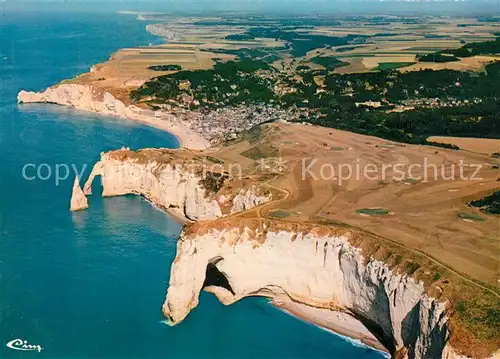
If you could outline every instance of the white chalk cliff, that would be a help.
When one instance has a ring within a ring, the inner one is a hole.
[[[108,92],[102,90],[89,85],[75,84],[61,84],[49,88],[42,92],[36,92],[20,91],[18,95],[18,103],[49,103],[72,107],[82,110],[89,111],[105,115],[117,116],[146,124],[163,129],[172,133],[180,138],[184,147],[197,150],[205,149],[210,145],[208,141],[201,136],[190,129],[184,124],[179,123],[173,115],[160,111],[145,110],[133,105],[127,106],[121,101]]]
[[[271,201],[271,195],[258,195],[258,190],[257,186],[253,186],[248,189],[241,189],[238,193],[232,200],[231,213],[241,212],[255,207],[267,202]]]
[[[204,289],[214,294],[226,305],[248,296],[264,296],[281,300],[285,298],[315,307],[347,311],[368,325],[396,358],[460,358],[448,344],[449,333],[447,321],[447,305],[427,295],[423,285],[404,275],[395,274],[384,262],[364,258],[360,250],[350,245],[348,241],[349,232],[344,235],[323,234],[312,229],[307,232],[284,230],[271,230],[263,223],[256,228],[208,228],[204,230],[194,229],[182,234],[177,247],[177,255],[171,269],[171,277],[163,311],[167,318],[174,324],[181,322],[198,303],[200,290]],[[211,283],[207,275],[208,264],[215,267],[227,280],[227,288]]]
[[[263,296],[282,301],[290,300],[314,307],[346,312],[363,322],[391,352],[395,358],[456,359],[462,358],[449,343],[450,334],[448,302],[429,296],[423,284],[406,275],[398,274],[383,262],[364,257],[362,250],[350,244],[352,232],[308,225],[282,223],[272,220],[256,218],[250,219],[233,218],[216,220],[235,211],[244,211],[273,199],[270,195],[263,196],[255,184],[234,194],[217,195],[206,188],[203,179],[180,164],[158,163],[126,150],[102,154],[84,187],[85,194],[90,194],[92,184],[96,176],[102,176],[103,196],[135,194],[144,196],[162,208],[173,210],[191,220],[204,222],[189,224],[183,231],[177,245],[177,254],[171,268],[171,276],[163,311],[172,324],[178,324],[198,305],[200,290],[206,290],[217,296],[221,302],[228,305],[248,296]]]
[[[82,190],[80,186],[78,177],[76,175],[74,182],[70,206],[70,211],[76,211],[83,210],[88,208],[88,202],[87,198]]]
[[[103,191],[102,196],[117,196],[129,194],[137,194],[143,196],[160,207],[171,211],[191,220],[213,220],[223,216],[222,209],[223,205],[230,205],[234,206],[235,200],[240,203],[240,196],[229,197],[221,204],[216,195],[204,187],[202,174],[198,174],[179,164],[168,164],[151,161],[143,162],[130,159],[116,159],[108,153],[101,154],[101,160],[95,164],[91,173],[84,187],[85,195],[90,195],[93,181],[96,176],[101,176]],[[241,191],[241,197],[245,198],[245,210],[271,200],[271,195],[263,196],[258,195],[257,186]]]

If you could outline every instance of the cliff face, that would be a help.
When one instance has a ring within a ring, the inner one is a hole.
[[[100,161],[96,163],[84,187],[85,194],[90,194],[93,181],[96,176],[101,176],[103,189],[103,196],[118,196],[128,194],[136,194],[141,195],[161,207],[177,213],[191,220],[212,220],[223,216],[222,209],[226,206],[233,207],[231,213],[238,212],[241,208],[248,209],[265,202],[271,200],[271,196],[258,196],[256,185],[244,190],[235,196],[218,196],[204,186],[203,176],[192,172],[180,164],[172,164],[158,163],[153,161],[141,162],[130,159],[115,159],[109,154],[103,154]]]
[[[257,186],[253,186],[248,189],[241,189],[238,193],[232,200],[232,206],[230,212],[233,213],[241,212],[253,208],[271,200],[271,197],[268,195],[258,195]]]
[[[422,284],[415,282],[412,278],[394,273],[381,261],[364,259],[360,250],[350,245],[348,241],[349,234],[341,235],[309,232],[280,230],[274,231],[262,224],[255,228],[237,228],[193,230],[191,234],[183,233],[178,243],[176,258],[172,266],[170,282],[163,312],[174,325],[181,322],[198,303],[199,292],[204,288],[214,294],[225,304],[230,304],[244,297],[257,295],[280,299],[286,298],[315,307],[347,311],[357,317],[369,327],[397,358],[459,358],[447,344],[448,335],[446,304],[428,296]],[[214,265],[219,275],[227,279],[214,281],[206,276],[213,272]],[[211,273],[206,266],[212,266]],[[219,283],[226,283],[225,288]]]
[[[88,208],[88,202],[86,197],[80,186],[80,185],[78,177],[75,177],[72,193],[71,201],[70,206],[70,211],[76,211],[83,210]]]
[[[109,93],[95,88],[91,86],[76,84],[63,84],[46,89],[43,93],[22,91],[18,95],[18,103],[52,103],[66,106],[70,106],[79,109],[90,111],[107,115],[115,115],[127,117],[127,112],[133,110],[126,107],[124,103],[117,99]]]
[[[301,224],[282,223],[269,219],[237,219],[233,218],[192,224],[184,229],[177,246],[177,254],[171,269],[171,277],[163,310],[167,318],[174,324],[181,322],[198,303],[200,290],[209,291],[218,297],[221,302],[228,305],[247,296],[263,296],[282,301],[290,300],[314,307],[349,313],[365,324],[396,358],[461,358],[448,343],[450,337],[448,303],[429,296],[423,284],[408,276],[395,272],[387,265],[380,261],[364,257],[361,249],[354,247],[349,241],[352,235],[351,231]],[[121,150],[104,154],[95,166],[84,188],[85,194],[90,194],[92,183],[96,176],[102,176],[103,196],[139,194],[163,208],[171,210],[193,221],[212,221],[233,213],[245,211],[274,199],[254,183],[234,193],[223,190],[234,186],[230,179],[217,185],[222,194],[212,188],[213,182],[205,180],[200,173],[190,171],[183,163],[176,164],[160,161],[174,155],[173,151],[137,152]]]
[[[75,84],[61,84],[49,88],[42,92],[33,92],[21,91],[18,95],[18,103],[49,103],[73,107],[77,109],[93,112],[106,115],[118,116],[150,125],[170,132],[180,138],[183,146],[190,149],[201,150],[210,146],[209,142],[197,133],[193,131],[184,124],[179,123],[173,115],[159,111],[145,110],[133,105],[127,106],[121,101],[108,92],[89,85]]]

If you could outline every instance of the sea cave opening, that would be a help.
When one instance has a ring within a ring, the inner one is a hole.
[[[104,189],[103,184],[103,180],[101,175],[95,175],[91,183],[91,191],[92,195],[95,195],[95,197],[100,198],[102,197],[103,189]],[[84,184],[83,182],[80,183],[82,187],[83,189]]]
[[[224,273],[223,273],[217,268],[216,264],[224,259],[221,257],[216,257],[210,261],[207,265],[206,270],[205,280],[203,284],[203,288],[211,286],[215,286],[223,288],[229,291],[232,295],[236,295],[232,288],[227,278]]]

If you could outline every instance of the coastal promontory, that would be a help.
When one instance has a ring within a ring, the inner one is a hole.
[[[85,209],[96,177],[102,179],[103,196],[139,195],[184,221],[162,310],[170,325],[180,324],[198,306],[202,290],[213,294],[226,306],[248,297],[263,296],[276,306],[307,321],[361,341],[398,359],[498,358],[500,345],[500,309],[498,239],[498,195],[500,87],[500,39],[496,23],[475,19],[367,17],[341,19],[252,17],[237,27],[231,18],[181,18],[148,25],[148,30],[169,40],[166,44],[117,51],[106,62],[93,66],[90,71],[39,92],[20,91],[18,103],[51,103],[134,121],[170,132],[179,139],[180,149],[147,148],[135,151],[126,148],[101,154],[82,190],[78,177],[74,181],[71,210]],[[157,22],[164,18],[150,15]],[[487,145],[479,139],[489,137]]]
[[[429,146],[401,145],[377,138],[313,126],[294,124],[268,124],[256,128],[219,148],[196,153],[185,150],[154,149],[135,151],[124,149],[103,154],[85,187],[87,192],[94,177],[102,176],[105,196],[139,194],[161,207],[187,219],[179,240],[163,311],[171,324],[179,324],[198,304],[200,290],[211,292],[226,306],[251,295],[267,297],[276,305],[307,320],[357,338],[377,348],[384,348],[396,358],[492,358],[499,344],[494,323],[487,317],[498,310],[498,295],[492,288],[497,278],[486,260],[473,266],[475,253],[463,254],[457,243],[467,246],[474,242],[477,254],[491,251],[487,244],[480,245],[468,234],[473,230],[481,237],[489,238],[497,232],[497,217],[483,213],[481,221],[470,221],[462,214],[476,211],[468,205],[467,198],[480,198],[495,189],[496,171],[490,166],[480,170],[481,182],[437,178],[431,182],[423,182],[423,168],[414,171],[411,178],[397,179],[391,171],[383,184],[374,178],[338,177],[325,176],[325,168],[333,163],[383,163],[387,166],[399,163],[405,168],[425,159],[438,166],[446,160],[448,168],[464,159],[466,163],[490,162],[486,155],[446,149],[438,151]],[[343,315],[360,324],[367,332],[352,333],[334,324],[338,315]],[[436,226],[440,228],[438,242],[434,242]],[[463,272],[465,261],[474,271]],[[421,207],[422,203],[433,210],[432,215]],[[321,311],[321,321],[313,314],[314,310]],[[265,155],[266,161],[253,155],[257,152]],[[472,167],[464,173],[473,175]],[[309,160],[314,152],[316,161]]]

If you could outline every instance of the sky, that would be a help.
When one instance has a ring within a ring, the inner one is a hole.
[[[437,2],[431,2],[434,0],[412,0],[412,2],[400,0],[0,0],[0,11],[28,11],[32,10],[61,11],[117,11],[121,10],[142,11],[158,11],[208,13],[227,11],[246,11],[267,13],[272,12],[297,14],[416,14],[414,15],[427,14],[447,15],[456,13],[467,15],[485,14],[490,15],[500,15],[500,0],[441,0]]]

